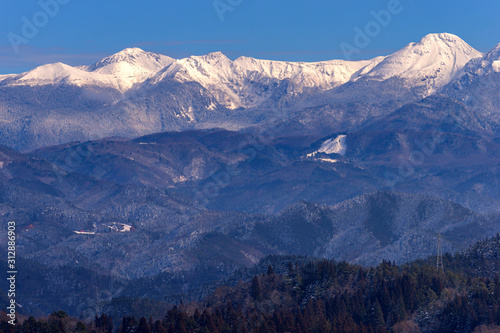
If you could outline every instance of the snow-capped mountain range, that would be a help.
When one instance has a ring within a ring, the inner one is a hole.
[[[285,120],[292,115],[287,110],[302,110],[323,105],[332,105],[314,120],[306,119],[310,112],[294,117],[297,122],[310,125],[322,117],[331,117],[333,122],[357,126],[371,118],[386,115],[404,104],[451,89],[444,88],[462,80],[464,76],[477,78],[482,75],[497,75],[500,70],[500,52],[499,45],[486,54],[477,51],[457,36],[445,33],[427,35],[416,43],[411,43],[393,54],[360,61],[335,60],[316,62],[295,62],[262,60],[243,56],[233,60],[218,52],[177,60],[163,55],[144,51],[138,48],[129,48],[101,60],[93,65],[73,67],[62,63],[48,64],[20,74],[0,75],[0,131],[10,138],[19,134],[26,143],[13,144],[11,139],[1,138],[0,143],[19,149],[26,149],[73,140],[92,139],[114,135],[127,136],[142,135],[159,131],[206,127],[241,128],[259,123]],[[452,97],[464,101],[472,99],[470,95]],[[495,107],[488,106],[488,114],[495,114]],[[496,90],[485,98],[496,99]]]
[[[476,50],[455,35],[445,33],[426,35],[420,42],[410,44],[391,55],[368,60],[356,61],[335,60],[309,63],[263,60],[247,57],[240,57],[233,61],[219,51],[202,56],[193,56],[178,60],[162,55],[144,51],[138,48],[129,48],[108,57],[90,66],[73,67],[60,63],[44,65],[22,74],[0,77],[0,85],[43,85],[66,84],[78,86],[98,86],[116,89],[122,93],[141,85],[151,86],[165,80],[174,80],[180,82],[196,82],[210,91],[221,105],[229,109],[258,107],[273,94],[273,90],[264,88],[275,82],[289,80],[289,94],[298,94],[309,88],[325,91],[363,77],[384,80],[394,77],[406,79],[409,86],[426,85],[427,94],[434,93],[452,80],[456,75],[470,60],[482,57],[482,53]],[[484,59],[490,61],[492,68],[499,69],[499,63],[491,59]]]

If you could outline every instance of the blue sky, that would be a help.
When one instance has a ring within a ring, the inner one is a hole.
[[[3,0],[0,13],[0,73],[18,73],[45,63],[60,61],[72,65],[89,64],[125,48],[134,46],[178,58],[221,51],[233,59],[243,55],[267,59],[298,61],[312,61],[347,58],[340,45],[348,44],[355,47],[356,26],[363,32],[368,25],[374,29],[369,40],[350,55],[349,59],[366,59],[391,53],[412,41],[418,41],[427,33],[446,32],[456,34],[480,51],[487,51],[500,42],[500,0],[485,0],[477,3],[467,0],[444,1],[412,0],[372,0],[343,1],[339,0],[205,0],[157,1],[149,0],[137,1],[119,0],[39,0],[47,5],[56,1],[62,2],[56,11],[53,5],[44,10],[38,0]],[[397,6],[389,22],[383,26],[375,21],[373,14]],[[34,24],[37,31],[30,30],[24,26]],[[17,53],[11,44],[17,44]]]

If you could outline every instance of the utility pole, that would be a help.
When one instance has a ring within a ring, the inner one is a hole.
[[[442,271],[443,273],[444,271],[443,261],[442,254],[442,244],[441,235],[439,232],[438,236],[437,253],[437,260],[436,265],[437,269]]]

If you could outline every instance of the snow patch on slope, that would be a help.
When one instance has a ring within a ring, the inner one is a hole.
[[[316,151],[307,155],[307,157],[313,157],[319,153],[332,154],[338,154],[342,156],[345,156],[347,148],[346,141],[346,135],[339,135],[335,138],[329,139],[323,142],[319,149]],[[335,163],[338,160],[334,160]]]
[[[347,147],[346,144],[346,135],[339,135],[334,139],[330,139],[325,141],[317,152],[322,153],[330,154],[335,153],[344,156],[346,152]]]
[[[499,60],[492,62],[492,68],[494,72],[499,73],[500,73],[500,60]]]

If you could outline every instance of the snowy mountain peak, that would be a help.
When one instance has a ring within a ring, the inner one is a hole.
[[[488,52],[481,58],[474,59],[465,66],[460,73],[460,76],[467,74],[478,75],[483,75],[491,73],[500,73],[500,42],[493,49]]]
[[[127,48],[117,53],[118,54],[127,54],[132,55],[139,54],[143,54],[147,53],[147,52],[137,47],[130,47],[132,48]]]
[[[93,65],[95,65],[103,63],[109,63],[114,62],[127,61],[131,59],[138,58],[145,56],[147,56],[151,52],[147,52],[139,48],[135,47],[131,48],[126,48],[103,59]]]
[[[487,61],[491,62],[491,66],[492,70],[496,73],[500,73],[500,43],[498,44],[497,44],[495,48],[490,51],[485,57]]]
[[[159,54],[144,51],[139,48],[128,48],[103,59],[92,65],[87,67],[87,71],[94,71],[104,73],[113,74],[111,69],[114,64],[125,63],[129,64],[133,66],[142,68],[149,71],[157,71],[171,64],[175,60],[169,57]]]
[[[209,65],[218,67],[223,66],[230,66],[232,62],[230,59],[221,52],[213,52],[208,54],[199,56],[193,56],[180,60],[181,63],[204,63]]]
[[[80,71],[68,65],[58,62],[59,63],[48,64],[40,66],[28,72],[20,74],[18,77],[18,81],[23,82],[35,82],[39,81],[48,82],[52,82],[56,83],[73,76]]]
[[[83,66],[82,69],[90,72],[112,76],[117,81],[114,87],[122,91],[129,89],[135,84],[142,82],[151,76],[172,63],[175,60],[167,56],[145,51],[139,48],[128,48],[103,59],[96,63],[87,67]]]
[[[380,80],[385,80],[392,77],[402,78],[408,86],[423,86],[425,92],[423,93],[424,97],[437,91],[452,80],[459,71],[472,59],[482,57],[482,53],[473,48],[457,36],[447,33],[440,33],[438,34],[430,34],[421,39],[418,43],[411,43],[402,49],[388,56],[368,73],[367,76]]]
[[[471,58],[471,59],[481,57],[482,53],[476,50],[459,37],[453,34],[447,33],[435,33],[433,34],[429,34],[422,38],[420,42],[416,45],[437,49],[441,51],[448,49],[454,53],[459,56],[467,56]]]
[[[79,68],[75,68],[71,66],[58,62],[58,63],[49,64],[40,66],[30,71],[13,76],[6,80],[8,85],[28,85],[32,86],[49,85],[53,85],[63,83],[78,86],[90,85],[101,86],[110,85],[112,84],[107,78],[100,75],[95,75]]]
[[[485,60],[493,62],[493,61],[497,61],[500,60],[500,43],[499,43],[491,50],[484,56]]]
[[[213,60],[220,59],[228,59],[226,55],[219,51],[215,51],[217,52],[212,52],[206,55],[205,57],[208,59],[215,59]]]
[[[421,39],[419,43],[422,44],[430,44],[438,42],[443,42],[451,44],[460,44],[465,45],[469,45],[459,37],[453,34],[449,33],[432,33],[425,36]]]

